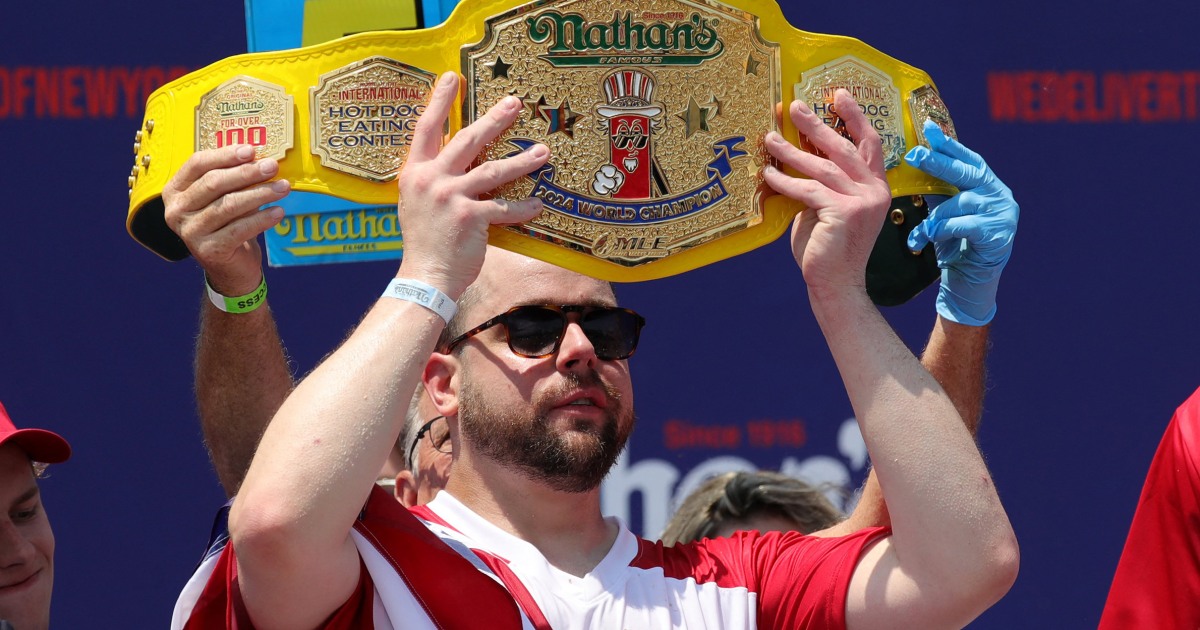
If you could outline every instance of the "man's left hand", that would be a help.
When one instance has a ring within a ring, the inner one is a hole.
[[[908,238],[908,247],[917,252],[930,242],[934,243],[942,278],[937,303],[937,312],[945,318],[960,324],[979,326],[987,325],[996,314],[996,294],[1001,273],[1010,256],[1019,217],[1019,208],[1007,186],[997,178],[981,157],[952,138],[946,137],[938,125],[926,119],[923,131],[931,147],[916,146],[904,156],[907,163],[960,189],[960,193],[938,205],[920,225],[913,229]]]

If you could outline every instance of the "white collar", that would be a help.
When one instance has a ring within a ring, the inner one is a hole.
[[[612,588],[629,577],[626,569],[637,555],[639,540],[618,517],[606,517],[606,522],[617,524],[618,534],[610,550],[596,567],[585,576],[577,577],[553,567],[534,545],[498,527],[477,514],[443,488],[426,507],[470,540],[472,545],[504,560],[524,579],[532,577],[550,585],[555,585],[574,592],[575,596],[587,599],[613,592]]]

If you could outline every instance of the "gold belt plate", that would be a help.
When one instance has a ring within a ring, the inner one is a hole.
[[[903,151],[925,141],[918,130],[928,116],[953,135],[953,123],[929,76],[852,38],[803,32],[788,24],[774,0],[481,0],[460,4],[444,24],[427,30],[363,33],[300,49],[235,56],[182,77],[153,93],[135,142],[127,228],[135,238],[167,259],[185,258],[187,251],[162,220],[161,190],[193,151],[245,140],[280,162],[279,177],[291,180],[294,190],[327,194],[366,204],[396,203],[395,176],[407,152],[412,126],[424,107],[435,76],[451,69],[466,79],[465,101],[453,113],[447,132],[455,133],[507,95],[517,95],[526,105],[516,124],[480,158],[499,159],[540,141],[552,148],[547,167],[496,192],[507,198],[541,197],[546,211],[523,225],[492,228],[492,243],[607,280],[640,281],[677,274],[754,249],[782,235],[802,205],[766,190],[759,174],[769,159],[762,142],[767,131],[778,129],[794,143],[801,143],[789,120],[776,121],[786,96],[805,99],[815,110],[825,111],[835,87],[851,89],[884,138],[892,196],[956,193],[954,188],[902,163]],[[826,121],[836,128],[841,120],[829,109]]]
[[[766,132],[776,129],[774,110],[781,89],[779,47],[760,38],[754,15],[715,3],[678,0],[633,3],[610,0],[573,0],[524,6],[486,20],[484,41],[463,49],[462,62],[468,86],[464,125],[484,115],[491,105],[508,95],[520,96],[526,108],[511,129],[487,150],[486,159],[502,158],[540,141],[552,149],[548,166],[498,192],[506,198],[540,197],[545,207],[542,215],[526,224],[493,230],[494,243],[542,256],[552,255],[566,266],[583,266],[591,274],[614,279],[660,274],[640,270],[763,222],[764,186],[758,173],[769,159],[762,142]]]

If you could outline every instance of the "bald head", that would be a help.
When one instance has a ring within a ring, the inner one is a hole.
[[[457,313],[443,332],[439,347],[476,325],[516,305],[540,303],[553,304],[568,303],[616,305],[616,298],[611,286],[608,282],[589,277],[553,264],[493,246],[489,246],[478,278],[459,296]],[[556,298],[564,287],[571,287],[576,299],[564,303],[561,298]]]

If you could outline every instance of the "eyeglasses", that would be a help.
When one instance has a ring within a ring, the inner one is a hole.
[[[558,351],[567,327],[569,313],[579,313],[578,324],[595,350],[597,357],[603,361],[628,359],[636,349],[645,319],[634,311],[625,308],[575,305],[525,305],[515,307],[486,321],[449,342],[441,352],[448,354],[470,337],[498,324],[505,324],[507,344],[513,353],[527,358],[544,358]]]
[[[443,423],[435,429],[435,424],[440,420],[445,420],[445,416],[439,415],[433,418],[420,427],[407,453],[408,470],[415,472],[415,460],[416,448],[423,437],[428,433],[431,446],[439,452],[447,454],[452,453],[449,437],[448,423]]]

